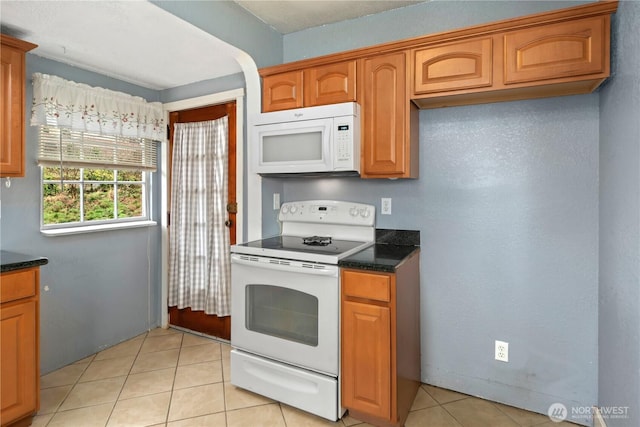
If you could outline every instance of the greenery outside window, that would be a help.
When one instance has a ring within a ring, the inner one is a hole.
[[[42,224],[44,228],[53,225],[69,224],[75,226],[79,223],[96,223],[129,220],[149,220],[147,204],[147,173],[140,171],[123,171],[108,169],[62,168],[62,182],[60,178],[60,168],[42,167],[42,173],[43,195],[42,200]]]
[[[47,126],[40,126],[39,139],[39,162],[41,169],[42,196],[41,201],[41,230],[84,227],[89,226],[137,222],[150,220],[151,171],[155,170],[156,158],[155,142],[147,139],[92,134]]]

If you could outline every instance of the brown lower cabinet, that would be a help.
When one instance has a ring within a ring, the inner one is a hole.
[[[32,418],[39,409],[39,267],[35,267],[1,273],[0,278],[0,395],[0,422],[1,426],[26,426],[31,424]]]
[[[341,273],[342,293],[341,298],[342,310],[341,359],[342,405],[355,418],[376,426],[403,426],[420,385],[420,343],[419,250],[397,268],[394,273],[375,272],[366,270],[342,269]]]

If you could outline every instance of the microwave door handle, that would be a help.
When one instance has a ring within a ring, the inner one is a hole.
[[[325,159],[325,164],[330,166],[331,168],[335,167],[335,160],[334,156],[336,155],[334,151],[336,147],[334,147],[335,142],[334,137],[333,121],[331,121],[331,125],[328,125],[326,129],[328,135],[326,136],[327,140],[323,142],[323,147]]]
[[[281,271],[285,271],[308,274],[327,276],[337,276],[337,267],[323,268],[318,269],[311,267],[294,266],[285,264],[275,263],[268,263],[253,261],[235,256],[231,256],[231,262],[242,265],[250,266],[250,267],[266,269]],[[314,264],[308,264],[312,266]]]

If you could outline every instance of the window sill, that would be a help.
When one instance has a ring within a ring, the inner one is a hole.
[[[81,234],[113,230],[148,227],[157,226],[157,221],[135,221],[133,222],[125,222],[108,224],[92,225],[73,227],[50,229],[41,229],[42,234],[49,237],[53,237],[66,235]]]

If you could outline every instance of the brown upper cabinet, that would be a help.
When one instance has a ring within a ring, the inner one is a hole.
[[[347,61],[323,66],[313,67],[304,71],[304,92],[305,106],[311,106],[356,101],[356,61]]]
[[[297,70],[267,75],[263,75],[262,79],[263,89],[263,101],[262,106],[263,112],[275,111],[296,108],[337,103],[356,101],[356,61],[346,61],[314,67],[302,70]]]
[[[0,81],[1,86],[0,97],[0,177],[24,177],[25,173],[24,165],[25,145],[24,139],[25,123],[25,53],[38,46],[0,33],[1,53]]]
[[[417,133],[418,107],[423,109],[591,93],[610,75],[610,15],[617,10],[617,0],[604,0],[583,5],[520,17],[358,49],[261,69],[264,112],[307,106],[353,101],[360,103],[362,116],[361,173],[362,178],[414,178],[418,177]]]
[[[262,82],[262,106],[263,112],[275,111],[288,109],[299,108],[303,106],[303,92],[302,88],[303,80],[303,70],[296,70],[263,77]]]
[[[416,49],[413,50],[414,66],[413,94],[418,96],[424,94],[455,90],[488,87],[492,85],[493,37],[482,37],[465,41]]]
[[[599,16],[599,17],[583,19],[504,33],[504,84],[506,85],[555,79],[570,78],[585,76],[592,76],[598,79],[609,75],[609,16]]]
[[[610,74],[610,17],[608,13],[580,18],[565,14],[559,19],[552,19],[550,13],[524,18],[525,22],[514,22],[515,29],[509,29],[507,20],[498,30],[492,30],[483,36],[445,44],[438,44],[412,49],[412,101],[421,108],[432,108],[590,93],[598,87]],[[605,6],[611,7],[611,2],[602,3],[590,6],[601,8]],[[587,10],[583,7],[577,10]]]
[[[409,100],[406,80],[408,59],[405,51],[384,55],[379,55],[361,60],[360,91],[362,133],[361,146],[361,177],[366,178],[418,178],[418,154],[417,150],[418,138],[418,110]]]

